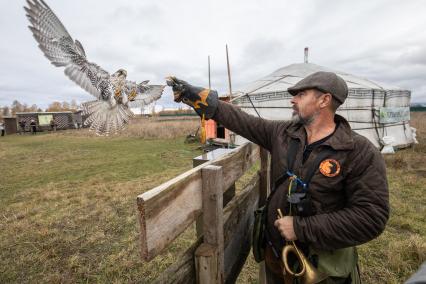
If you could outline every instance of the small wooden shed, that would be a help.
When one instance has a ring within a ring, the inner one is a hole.
[[[15,134],[17,131],[17,127],[16,118],[14,117],[3,117],[5,130],[6,135]]]
[[[26,112],[16,113],[16,123],[19,124],[22,120],[25,121],[25,131],[30,131],[30,122],[33,118],[36,122],[37,126],[37,131],[43,131],[51,129],[50,122],[53,118],[57,126],[56,125],[56,129],[71,129],[76,128],[74,118],[73,112],[69,111],[64,111],[60,112]]]

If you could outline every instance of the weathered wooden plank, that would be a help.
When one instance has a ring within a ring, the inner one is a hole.
[[[201,262],[206,262],[203,264],[209,264],[205,268],[197,271],[206,275],[213,275],[214,279],[213,283],[223,283],[224,272],[224,254],[223,217],[223,178],[222,167],[210,165],[202,168],[203,190],[202,196],[203,208],[203,243],[214,246],[216,253],[210,256],[204,256],[200,258],[196,261],[196,268],[199,262],[199,268],[203,267]],[[205,279],[197,276],[197,277],[203,284]],[[210,260],[207,258],[213,258]]]
[[[259,207],[264,205],[268,196],[270,192],[270,169],[271,157],[269,153],[266,149],[262,148],[260,150],[261,165],[259,173]],[[261,262],[259,265],[259,284],[266,284],[266,279],[265,262]]]
[[[246,188],[241,191],[228,205],[224,210],[224,229],[225,265],[225,283],[233,283],[232,279],[236,278],[243,265],[237,259],[242,255],[242,262],[244,262],[250,250],[251,230],[251,226],[243,230],[239,229],[248,223],[246,218],[251,218],[250,215],[253,216],[253,212],[257,205],[257,198],[259,182],[256,176]],[[180,257],[178,262],[173,265],[163,272],[162,276],[156,279],[154,283],[158,284],[169,283],[194,283],[196,278],[194,262],[194,254],[197,248],[201,243],[201,238],[193,245]],[[234,252],[235,256],[228,256]],[[242,231],[243,235],[234,236],[241,233]],[[239,248],[243,253],[238,253]],[[237,261],[240,265],[236,265]],[[235,236],[235,242],[233,240]]]
[[[218,274],[220,274],[218,265],[219,259],[219,252],[218,247],[207,243],[202,243],[197,249],[195,253],[195,262],[196,276],[195,276],[197,284],[218,284],[222,283],[222,279],[217,278]]]
[[[220,148],[209,152],[193,158],[193,166],[194,168],[209,161],[216,159],[224,155],[225,154],[233,151],[233,149],[230,149]],[[223,206],[224,208],[235,195],[235,183],[234,183],[227,189],[225,189],[223,196]],[[197,236],[198,238],[202,236],[203,234],[203,223],[202,218],[203,220],[202,212],[201,212],[196,219],[196,228]]]
[[[259,284],[267,284],[266,275],[266,271],[265,262],[263,261],[259,263]]]
[[[258,207],[259,177],[255,176],[250,182],[248,186],[235,198],[231,201],[224,211],[225,225],[224,229],[225,247],[225,283],[235,283],[236,280],[241,270],[250,251],[252,230],[254,219],[254,210]]]
[[[263,206],[264,205],[270,190],[270,162],[271,162],[269,153],[266,149],[262,148],[260,150],[261,165],[259,173],[260,175],[259,202],[259,206]]]
[[[178,259],[175,263],[162,272],[161,276],[154,280],[153,284],[165,284],[169,283],[178,284],[192,284],[196,283],[195,272],[195,267],[194,256],[196,249],[203,243],[201,238],[190,246]]]
[[[190,170],[167,182],[137,197],[137,202],[139,213],[139,219],[141,230],[141,243],[142,257],[146,260],[150,260],[158,254],[190,225],[200,213],[202,208],[202,195],[201,191],[202,185],[201,169],[208,165],[222,166],[223,172],[224,188],[228,188],[252,166],[259,156],[258,146],[251,143],[247,143],[237,148],[232,152],[216,160],[211,161]]]

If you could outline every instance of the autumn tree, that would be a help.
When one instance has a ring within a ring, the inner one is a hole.
[[[59,102],[55,101],[55,102],[50,103],[47,109],[46,108],[46,112],[56,112],[64,110],[62,108],[62,104]]]

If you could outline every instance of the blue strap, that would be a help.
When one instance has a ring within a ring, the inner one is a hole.
[[[292,172],[288,170],[286,173],[287,174],[289,178],[293,178],[293,179],[298,185],[302,187],[302,192],[306,192],[308,187],[307,183],[306,183],[301,179],[298,177]]]

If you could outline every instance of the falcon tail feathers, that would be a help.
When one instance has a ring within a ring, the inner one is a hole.
[[[106,135],[115,134],[122,130],[128,122],[133,115],[133,113],[125,106],[121,104],[118,104],[111,108],[111,107],[108,101],[91,101],[89,102],[83,103],[83,114],[86,118],[84,124],[90,126],[90,130],[95,132],[98,135]]]

